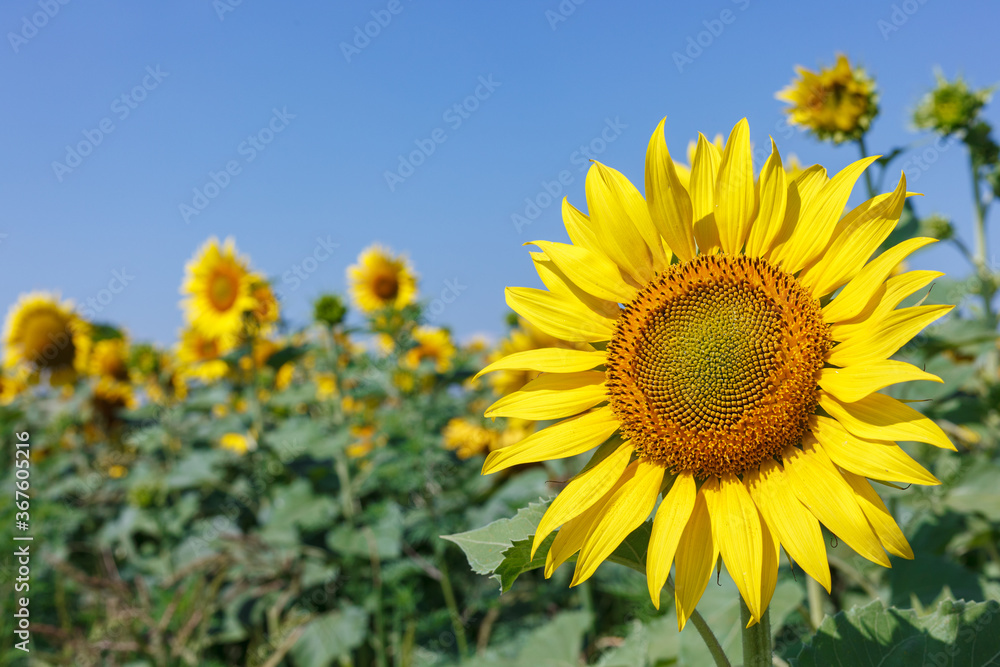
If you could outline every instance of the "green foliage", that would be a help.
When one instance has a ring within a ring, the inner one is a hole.
[[[948,600],[941,602],[931,613],[920,615],[913,611],[888,608],[878,601],[827,618],[793,664],[797,667],[908,667],[914,665],[928,665],[956,667],[984,667],[1000,661],[1000,603],[994,601],[975,603]]]

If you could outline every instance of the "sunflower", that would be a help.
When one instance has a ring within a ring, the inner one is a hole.
[[[217,238],[211,237],[198,251],[186,268],[186,278],[181,290],[187,297],[182,303],[188,324],[206,336],[226,340],[234,340],[243,330],[245,313],[258,309],[259,304],[252,293],[260,278],[251,273],[247,259],[237,254],[233,240],[229,237],[221,246]]]
[[[253,449],[252,444],[252,440],[245,434],[231,432],[227,432],[221,436],[219,443],[222,448],[236,453],[241,455],[245,454],[248,450]]]
[[[454,451],[459,459],[464,460],[496,448],[499,438],[499,432],[485,427],[477,422],[465,417],[457,417],[449,420],[442,433],[442,443],[445,448]]]
[[[270,284],[263,278],[256,276],[252,285],[251,292],[255,304],[251,311],[254,319],[262,333],[268,334],[280,317],[280,307],[276,296]]]
[[[444,373],[450,370],[456,349],[447,330],[438,327],[418,326],[412,331],[412,338],[416,345],[405,352],[401,361],[401,367],[410,370],[417,370],[423,361],[431,362],[438,373]]]
[[[789,182],[775,146],[755,183],[746,119],[734,127],[722,154],[702,136],[693,162],[690,190],[681,186],[663,138],[662,121],[647,150],[645,198],[621,173],[595,162],[585,181],[589,217],[564,201],[564,220],[572,244],[535,241],[534,265],[547,289],[507,288],[507,305],[551,336],[592,346],[590,350],[545,349],[516,353],[493,363],[483,371],[528,370],[543,374],[487,409],[486,416],[560,421],[488,456],[482,471],[487,474],[520,464],[574,456],[599,446],[590,465],[567,485],[550,506],[535,533],[533,551],[560,526],[546,557],[546,576],[578,552],[572,586],[585,581],[628,535],[646,520],[664,494],[653,521],[647,556],[647,583],[654,604],[675,563],[675,603],[681,629],[699,600],[720,555],[756,622],[766,610],[776,583],[779,547],[829,591],[831,580],[820,522],[865,558],[889,567],[886,552],[911,559],[910,547],[867,479],[936,485],[937,480],[893,441],[917,441],[955,449],[937,424],[878,390],[903,381],[940,379],[889,356],[952,306],[921,305],[897,309],[901,301],[943,274],[929,270],[889,276],[904,257],[934,239],[908,239],[867,262],[896,225],[907,194],[903,175],[895,191],[868,200],[840,217],[855,182],[874,157],[857,161],[830,179],[816,166]]]
[[[129,380],[128,361],[129,357],[128,342],[123,338],[109,338],[93,343],[88,366],[89,373],[98,378],[105,378],[118,381]]]
[[[845,55],[838,53],[836,65],[813,72],[801,66],[796,67],[799,78],[792,81],[788,87],[775,94],[777,99],[788,102],[793,106],[786,109],[791,124],[808,128],[820,139],[830,139],[835,143],[859,139],[866,133],[878,112],[877,95],[874,82],[862,67],[852,67]]]
[[[9,369],[18,368],[30,371],[31,377],[36,378],[40,371],[49,371],[51,384],[58,385],[73,382],[78,374],[86,371],[91,341],[91,326],[74,313],[72,301],[60,301],[59,295],[45,292],[32,292],[21,296],[15,304],[9,309],[5,324],[3,341],[5,350],[4,366]]]
[[[365,249],[358,257],[358,263],[349,267],[347,273],[351,298],[362,312],[371,313],[388,307],[399,309],[414,302],[416,297],[416,278],[411,266],[404,256],[396,256],[388,249],[380,245],[376,244]]]
[[[229,370],[228,364],[223,360],[219,358],[231,349],[230,345],[218,338],[210,337],[195,329],[186,329],[181,331],[176,350],[181,378],[197,378],[204,382],[211,382],[219,379],[226,375]]]

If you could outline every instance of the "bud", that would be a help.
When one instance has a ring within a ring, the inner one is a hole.
[[[343,321],[347,313],[347,309],[343,301],[339,296],[332,294],[327,294],[318,298],[314,303],[314,321],[325,324],[330,327],[335,326]]]
[[[936,72],[937,86],[924,97],[914,111],[913,120],[917,128],[932,130],[946,136],[959,131],[968,130],[976,123],[980,110],[990,100],[993,88],[986,88],[979,90],[971,90],[966,82],[960,77],[951,82],[947,81],[941,73]]]

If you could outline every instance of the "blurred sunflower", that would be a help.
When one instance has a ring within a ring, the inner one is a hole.
[[[119,411],[125,409],[133,409],[137,407],[137,403],[132,386],[128,383],[105,377],[101,377],[94,386],[92,399],[95,410],[105,426],[117,423]]]
[[[186,296],[183,305],[187,322],[206,337],[233,342],[243,330],[245,313],[253,311],[259,306],[252,291],[259,279],[251,273],[247,259],[237,254],[233,239],[228,238],[221,246],[217,238],[212,237],[199,249],[186,268],[186,277],[181,292]]]
[[[88,366],[89,373],[93,376],[99,378],[105,378],[118,381],[124,381],[129,379],[129,372],[128,368],[129,352],[128,343],[123,337],[100,340],[93,344]]]
[[[19,368],[29,371],[34,378],[41,371],[49,371],[52,385],[61,385],[73,382],[78,374],[86,371],[91,343],[91,326],[76,314],[70,301],[61,301],[57,294],[42,292],[32,292],[21,296],[9,309],[5,323],[3,340],[4,346],[4,366],[9,369]]]
[[[332,373],[322,372],[316,374],[314,378],[316,385],[316,399],[319,401],[324,401],[337,396],[338,392],[337,381],[336,376]]]
[[[222,448],[236,453],[241,455],[254,448],[251,438],[244,434],[232,432],[228,432],[221,436],[219,443]]]
[[[219,357],[228,352],[231,348],[224,345],[221,339],[208,336],[197,330],[189,328],[181,331],[176,350],[177,359],[180,366],[180,375],[185,378],[195,378],[205,382],[212,382],[225,376],[229,370],[228,364]]]
[[[816,73],[801,66],[796,67],[798,78],[776,94],[776,98],[791,104],[786,110],[790,124],[804,127],[810,130],[821,140],[829,139],[836,143],[859,139],[866,133],[878,111],[878,101],[875,83],[862,67],[852,67],[845,55],[839,53],[834,67],[822,68]]]
[[[875,158],[856,161],[829,180],[823,168],[813,167],[789,183],[775,146],[755,183],[746,120],[735,126],[722,154],[702,136],[693,162],[690,189],[682,188],[664,141],[661,121],[646,153],[646,198],[620,173],[595,162],[585,181],[589,217],[564,201],[564,219],[572,244],[535,241],[534,265],[547,289],[507,288],[507,305],[551,336],[600,346],[593,350],[541,349],[509,355],[484,370],[531,370],[544,374],[489,407],[486,416],[561,421],[487,457],[484,474],[515,465],[578,455],[601,445],[589,468],[572,480],[550,505],[534,536],[533,550],[561,526],[546,556],[546,575],[579,551],[572,585],[583,582],[652,511],[661,492],[648,547],[647,580],[655,605],[674,562],[678,622],[682,628],[704,591],[720,553],[756,623],[766,610],[776,583],[779,545],[829,591],[830,576],[820,522],[868,560],[888,566],[887,553],[913,557],[905,538],[866,478],[933,485],[939,482],[892,441],[904,439],[954,449],[937,424],[878,390],[902,381],[939,379],[909,364],[887,359],[915,334],[952,308],[930,304],[897,309],[901,301],[943,274],[917,270],[889,278],[903,258],[934,239],[910,239],[867,261],[896,225],[906,196],[905,175],[894,192],[873,197],[840,218],[856,180]]]
[[[28,389],[29,384],[28,380],[29,373],[24,369],[19,369],[12,373],[0,373],[0,405],[8,405],[18,396]]]
[[[349,267],[347,273],[351,298],[360,310],[365,313],[371,313],[388,307],[399,309],[414,302],[416,297],[416,277],[406,257],[393,255],[390,250],[380,245],[376,244],[367,248],[359,255],[357,263]]]
[[[254,301],[254,306],[251,311],[253,317],[259,328],[260,333],[267,334],[273,329],[273,325],[280,319],[280,308],[279,303],[270,283],[260,277],[256,277],[251,288],[251,295]]]
[[[454,451],[459,459],[464,460],[494,449],[498,441],[499,432],[489,429],[477,422],[465,417],[457,417],[449,420],[442,433],[443,445],[446,449]]]
[[[409,370],[417,370],[424,360],[432,362],[437,373],[445,373],[451,369],[456,350],[448,331],[442,328],[426,326],[418,326],[413,330],[412,337],[416,345],[406,351],[401,362],[402,367]]]

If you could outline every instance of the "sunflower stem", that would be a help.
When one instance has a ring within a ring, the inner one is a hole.
[[[731,663],[725,653],[720,643],[705,620],[695,608],[690,614],[689,619],[699,633],[710,652],[717,667],[732,667]],[[664,587],[669,599],[675,597],[675,591],[672,579],[668,577]]]
[[[864,172],[867,193],[868,191],[868,199],[873,198],[876,194],[870,171],[866,168]],[[860,136],[857,141],[862,159],[866,158],[869,156],[863,136]]]
[[[807,594],[809,606],[809,615],[810,623],[814,631],[818,629],[825,615],[823,608],[823,590],[820,584],[810,576],[807,576]]]
[[[749,609],[740,595],[741,623],[744,628],[742,632],[743,660],[743,667],[771,667],[773,663],[770,631],[769,610],[765,610],[759,622],[748,627],[752,617]]]

